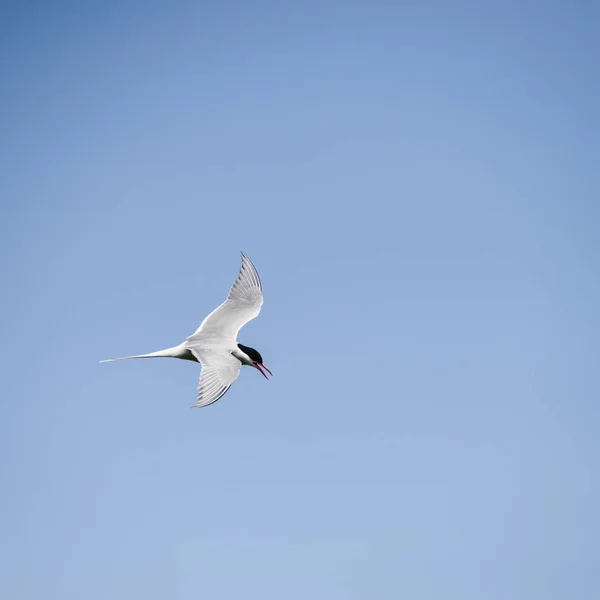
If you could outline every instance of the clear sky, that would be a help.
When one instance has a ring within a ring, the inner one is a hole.
[[[433,2],[238,2],[5,2],[0,10],[1,389],[0,418],[0,597],[12,600],[260,599],[589,600],[600,598],[600,407],[599,78],[598,3],[573,1]],[[213,406],[193,411],[199,368],[191,362],[166,360],[97,364],[103,358],[160,349],[181,342],[224,297],[239,270],[241,249],[253,259],[263,280],[265,300],[261,316],[243,330],[239,341],[258,349],[275,375],[270,382],[246,367],[229,392]]]

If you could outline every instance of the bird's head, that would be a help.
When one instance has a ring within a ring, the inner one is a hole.
[[[268,378],[264,371],[265,370],[272,376],[273,374],[263,362],[261,354],[256,350],[238,343],[239,349],[247,355],[250,360],[249,365],[255,368],[267,379]]]

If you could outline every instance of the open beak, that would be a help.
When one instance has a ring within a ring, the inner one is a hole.
[[[253,366],[259,370],[264,377],[268,380],[267,376],[263,370],[264,368],[271,376],[273,375],[271,371],[264,364],[260,363],[254,363]]]

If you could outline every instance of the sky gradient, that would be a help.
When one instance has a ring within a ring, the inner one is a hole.
[[[0,480],[0,597],[15,600],[259,598],[267,599],[592,600],[600,597],[600,408],[599,147],[598,4],[584,2],[510,2],[383,2],[34,2],[0,8],[1,327]],[[200,369],[187,361],[164,360],[98,364],[104,358],[153,351],[181,342],[224,297],[240,266],[240,249],[250,255],[262,278],[265,300],[261,316],[242,330],[239,340],[259,350],[275,376],[269,382],[247,368],[224,397],[211,407],[192,411]]]

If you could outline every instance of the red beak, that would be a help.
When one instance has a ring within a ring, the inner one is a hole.
[[[263,370],[263,367],[271,376],[273,375],[271,371],[264,364],[260,363],[254,363],[253,366],[259,370],[264,377],[268,380],[267,376]]]

